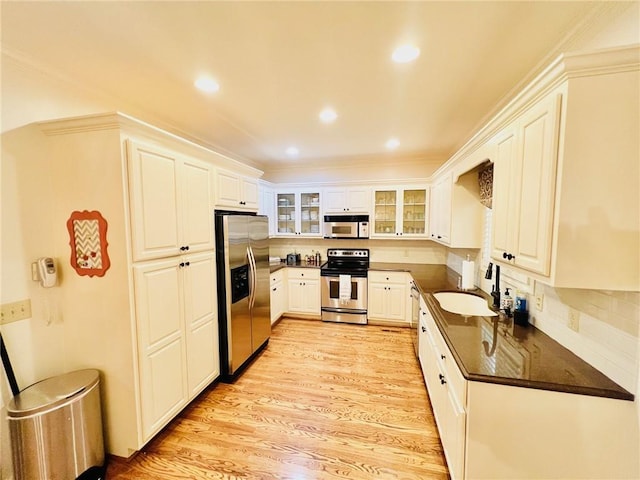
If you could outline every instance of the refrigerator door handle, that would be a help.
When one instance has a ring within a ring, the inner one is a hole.
[[[249,272],[250,278],[250,285],[249,308],[252,309],[254,305],[255,300],[256,278],[257,272],[254,255],[252,250],[249,245],[247,248],[247,255],[249,262],[250,274]]]

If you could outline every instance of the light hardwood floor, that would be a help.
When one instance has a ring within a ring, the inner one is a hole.
[[[329,323],[284,318],[273,330],[268,347],[234,384],[218,384],[205,391],[138,454],[128,461],[111,459],[107,472],[107,480],[156,479],[279,479],[304,480],[346,479],[444,479],[449,477],[439,438],[419,367],[414,354],[409,329]]]

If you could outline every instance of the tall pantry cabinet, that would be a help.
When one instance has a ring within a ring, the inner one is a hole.
[[[259,177],[259,172],[180,138],[121,114],[111,113],[39,123],[37,127],[46,135],[46,150],[42,156],[43,173],[51,176],[51,198],[26,212],[34,223],[47,221],[54,233],[48,255],[56,257],[60,273],[60,281],[53,294],[58,296],[66,344],[64,351],[66,369],[95,368],[101,370],[102,404],[107,452],[126,458],[140,448],[219,374],[215,263],[213,224],[215,165],[238,170],[243,175]],[[65,224],[73,211],[98,210],[107,222],[107,250],[112,264],[102,277],[79,276],[70,265],[69,235]]]

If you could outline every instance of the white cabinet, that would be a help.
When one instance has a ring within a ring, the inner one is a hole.
[[[269,227],[269,236],[273,236],[276,228],[275,199],[275,193],[271,187],[267,187],[262,184],[260,186],[259,194],[260,200],[258,210],[258,214],[267,216]]]
[[[366,214],[370,213],[370,208],[371,188],[362,186],[358,187],[353,186],[351,187],[329,187],[324,190],[323,195],[323,209],[325,214],[339,213]]]
[[[194,252],[213,248],[213,219],[211,205],[212,196],[211,191],[212,168],[209,164],[192,159],[163,148],[147,146],[131,141],[127,141],[127,151],[129,175],[129,191],[131,206],[133,257],[134,261],[165,257],[179,254],[186,251]]]
[[[217,334],[218,330],[216,308],[215,256],[212,251],[139,263],[133,267],[136,296],[136,317],[142,422],[142,442],[147,441],[219,374],[219,364]]]
[[[427,238],[428,205],[429,189],[420,186],[412,187],[408,186],[403,188],[373,189],[373,217],[370,222],[374,225],[371,232],[371,237],[390,237]]]
[[[535,279],[559,288],[635,291],[640,290],[640,249],[637,244],[640,233],[640,203],[638,199],[640,120],[636,106],[640,103],[638,59],[638,46],[595,52],[584,52],[561,57],[547,71],[550,78],[540,78],[523,92],[522,98],[507,107],[486,130],[499,132],[493,138],[497,152],[495,160],[492,256],[496,261],[515,267]]]
[[[216,201],[215,203],[217,207],[227,207],[235,209],[244,210],[257,211],[258,207],[258,183],[257,179],[245,176],[226,170],[220,169],[216,169]]]
[[[218,376],[220,372],[218,327],[217,314],[217,290],[215,256],[214,252],[204,252],[183,257],[185,265],[182,269],[184,285],[183,292],[187,358],[187,372],[189,399],[193,398]],[[181,266],[182,261],[177,265]]]
[[[467,382],[458,368],[452,355],[440,333],[431,314],[424,301],[421,299],[419,329],[419,359],[427,386],[430,400],[440,435],[452,480],[465,478],[465,458],[466,404]]]
[[[274,233],[278,236],[297,236],[318,237],[322,236],[322,221],[319,189],[310,189],[306,190],[289,190],[276,192],[276,220],[277,228]]]
[[[477,171],[473,171],[463,175],[454,180],[452,173],[448,172],[436,180],[431,189],[430,214],[430,239],[453,248],[480,248],[482,244],[482,231],[484,216],[484,209],[479,199],[479,185]]]
[[[288,301],[285,278],[285,273],[287,269],[283,268],[270,274],[270,286],[271,290],[270,294],[271,306],[271,323],[272,325],[287,311]]]
[[[368,300],[367,315],[369,320],[380,321],[387,323],[399,324],[404,326],[408,326],[409,319],[407,316],[407,299],[409,294],[408,287],[408,274],[404,272],[369,271],[368,278]]]
[[[495,141],[497,147],[494,170],[494,200],[492,258],[548,277],[550,271],[553,218],[561,95],[553,93],[529,109],[511,125],[498,134]]]
[[[450,241],[451,221],[451,199],[452,181],[451,174],[447,174],[436,182],[431,188],[430,221],[430,235],[431,239],[448,245]]]
[[[321,312],[320,269],[306,268],[287,268],[288,311],[289,313],[319,316]]]

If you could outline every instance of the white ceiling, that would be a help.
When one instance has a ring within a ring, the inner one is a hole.
[[[291,162],[345,161],[382,155],[389,158],[446,158],[456,151],[523,79],[556,55],[576,25],[593,16],[596,2],[402,2],[327,2],[8,2],[2,1],[2,46],[49,69],[110,94],[202,144],[217,147],[269,169]],[[393,48],[404,42],[413,42],[422,50],[418,60],[410,64],[393,64],[390,59]],[[203,94],[192,87],[196,76],[205,73],[215,77],[222,87],[216,94]],[[326,105],[334,106],[339,116],[331,126],[319,123],[318,112]],[[402,143],[395,153],[389,154],[383,145],[393,135]],[[295,144],[300,151],[297,161],[286,156],[285,148]]]

